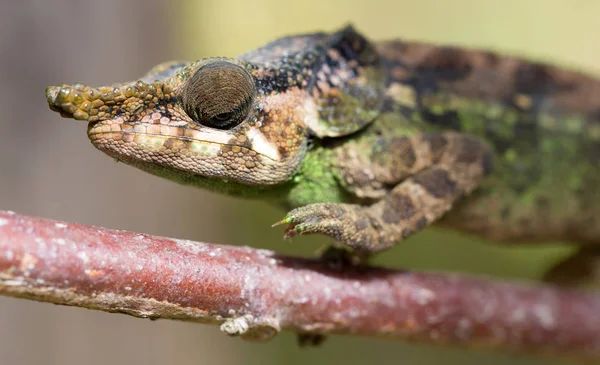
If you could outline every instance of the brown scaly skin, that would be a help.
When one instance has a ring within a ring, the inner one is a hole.
[[[582,74],[486,52],[398,41],[371,43],[349,27],[330,34],[321,33],[283,38],[234,59],[214,58],[191,63],[171,63],[158,66],[140,81],[96,88],[80,85],[65,85],[47,88],[49,107],[66,117],[89,121],[88,134],[94,146],[118,160],[172,180],[230,194],[271,200],[293,210],[279,223],[288,225],[286,235],[323,233],[362,253],[382,251],[434,222],[497,240],[566,240],[583,244],[600,241],[600,172],[600,82]]]

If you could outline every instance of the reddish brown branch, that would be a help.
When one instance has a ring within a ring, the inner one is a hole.
[[[242,334],[250,338],[268,338],[280,330],[384,336],[460,346],[481,345],[507,351],[522,351],[530,353],[553,353],[600,360],[600,297],[545,286],[534,287],[449,275],[401,272],[374,268],[360,270],[348,269],[340,271],[315,261],[279,256],[273,252],[243,247],[230,247],[179,240],[60,222],[0,211],[0,294],[150,318],[163,318],[223,324],[221,328],[230,334]]]

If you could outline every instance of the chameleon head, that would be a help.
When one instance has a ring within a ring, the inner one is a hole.
[[[250,185],[270,185],[287,181],[296,170],[306,149],[307,141],[305,94],[297,87],[275,93],[266,93],[260,86],[262,70],[240,61],[221,58],[211,58],[192,63],[173,62],[157,66],[139,81],[95,88],[82,85],[64,85],[47,88],[46,93],[50,108],[69,118],[88,121],[88,135],[94,146],[114,158],[159,175],[192,184],[202,184],[206,178],[223,180]]]
[[[385,76],[376,49],[350,26],[330,34],[320,33],[281,38],[235,59],[211,58],[191,63],[173,62],[159,65],[138,81],[94,88],[82,85],[64,85],[47,88],[46,93],[50,108],[63,116],[89,122],[88,136],[97,148],[119,160],[158,175],[185,183],[212,187],[217,189],[237,184],[257,186],[272,185],[289,181],[298,169],[306,152],[309,137],[337,137],[354,133],[372,122],[379,114],[385,88]]]

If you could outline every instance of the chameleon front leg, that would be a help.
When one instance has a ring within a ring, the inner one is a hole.
[[[437,220],[450,209],[458,199],[471,193],[491,170],[491,154],[487,144],[472,136],[449,132],[420,134],[409,137],[377,137],[376,141],[371,140],[364,144],[358,142],[344,147],[344,165],[340,166],[340,176],[357,195],[371,198],[381,195],[378,201],[370,205],[334,203],[316,203],[294,209],[278,224],[288,224],[285,236],[322,233],[359,252],[373,253],[387,249]],[[390,190],[385,190],[385,186],[391,183],[397,184]],[[365,153],[365,145],[374,146]]]

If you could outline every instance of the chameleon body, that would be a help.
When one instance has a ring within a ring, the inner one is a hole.
[[[588,245],[600,241],[600,82],[584,74],[488,52],[402,41],[371,42],[349,26],[336,32],[285,37],[234,58],[209,58],[194,62],[170,62],[157,66],[140,80],[108,86],[60,85],[45,90],[50,108],[67,117],[89,122],[88,135],[94,146],[118,160],[163,177],[182,183],[240,196],[269,200],[291,210],[279,224],[287,224],[286,235],[322,233],[362,253],[382,251],[434,222],[496,240],[564,240]]]

